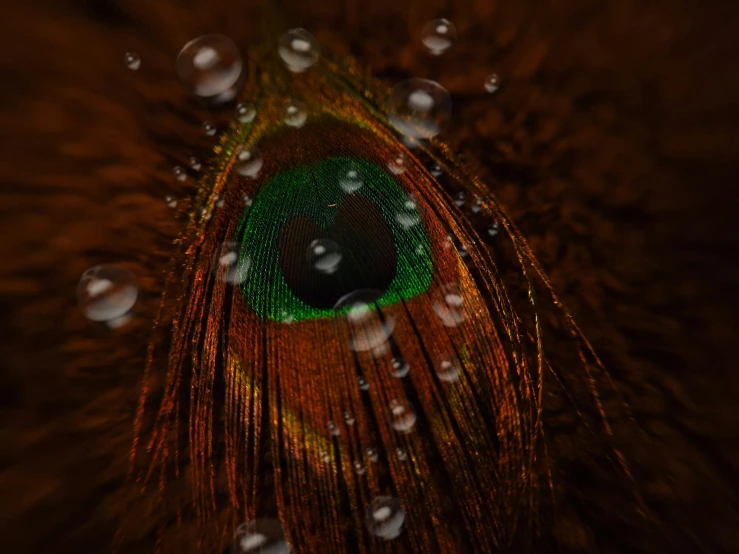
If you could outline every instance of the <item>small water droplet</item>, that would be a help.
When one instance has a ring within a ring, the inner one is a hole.
[[[339,245],[334,241],[330,239],[317,239],[312,241],[309,245],[306,257],[307,261],[314,269],[323,274],[333,274],[338,270],[342,257],[341,251]]]
[[[253,203],[253,199],[248,195],[246,193],[243,197],[243,201],[246,207],[251,207]]]
[[[196,157],[193,156],[189,158],[189,162],[190,166],[194,171],[198,171],[201,169],[202,165],[201,161]]]
[[[366,450],[366,454],[368,458],[372,463],[376,463],[379,459],[379,455],[375,448],[371,448],[373,447],[368,447]]]
[[[483,202],[482,198],[479,197],[475,197],[475,201],[471,207],[471,212],[475,214],[479,214],[483,207]]]
[[[443,173],[443,171],[440,165],[436,164],[432,164],[429,168],[429,170],[433,177],[437,178],[441,176]]]
[[[79,306],[87,318],[94,321],[108,321],[117,319],[126,314],[134,306],[139,290],[135,275],[128,269],[118,264],[103,264],[91,268],[83,273],[77,287],[77,298]]]
[[[493,237],[497,235],[499,231],[499,224],[496,222],[490,225],[487,229],[487,234],[491,237]]]
[[[403,174],[406,170],[408,165],[408,161],[406,156],[402,153],[398,153],[393,159],[388,162],[388,167],[389,171],[395,175]]]
[[[371,289],[358,289],[339,299],[334,307],[336,311],[348,308],[346,315],[351,331],[350,347],[355,351],[370,351],[373,355],[378,356],[386,353],[388,349],[387,342],[395,326],[395,318],[389,313],[384,313],[384,321],[375,305],[376,300],[383,295],[382,291]]]
[[[359,475],[366,473],[366,469],[364,465],[359,461],[355,461],[353,465],[356,473]]]
[[[409,365],[404,359],[399,357],[396,357],[391,360],[391,369],[393,377],[401,378],[405,377],[409,372]]]
[[[314,36],[304,29],[300,28],[295,28],[283,34],[278,41],[278,53],[285,64],[290,71],[298,73],[304,71],[313,65],[318,61],[320,54],[320,47]]]
[[[465,245],[461,243],[457,246],[457,251],[460,257],[464,258],[468,256],[468,252]]]
[[[437,83],[429,80],[414,78],[399,83],[392,90],[387,100],[386,111],[391,124],[402,134],[417,139],[429,139],[439,134],[448,124],[451,114],[451,101],[449,93]]]
[[[399,536],[402,531],[405,518],[405,513],[401,506],[400,502],[397,498],[390,496],[378,496],[372,500],[366,511],[365,520],[365,526],[370,533],[386,540],[390,540]]]
[[[261,154],[257,148],[253,148],[249,149],[242,147],[237,155],[236,164],[236,170],[239,175],[251,178],[256,178],[262,168],[263,162]]]
[[[187,174],[185,170],[180,166],[175,166],[173,169],[173,174],[177,180],[177,181],[182,182],[184,182],[187,178]]]
[[[389,424],[394,430],[409,434],[416,422],[417,418],[415,411],[410,403],[406,400],[399,400],[395,399],[390,401],[387,412],[387,416]]]
[[[421,219],[414,199],[410,198],[403,202],[403,206],[396,214],[396,222],[402,226],[406,230],[417,225],[421,222]]]
[[[443,18],[433,20],[427,23],[424,27],[422,33],[422,41],[431,54],[436,55],[441,55],[449,49],[457,39],[457,33],[454,24],[448,20]]]
[[[402,448],[398,447],[397,449],[396,447],[396,456],[399,461],[406,461],[407,459],[407,454]]]
[[[286,310],[282,309],[284,310],[281,310],[281,321],[285,324],[289,324],[293,323],[294,319],[294,316]]]
[[[222,244],[214,263],[214,271],[217,278],[222,281],[232,285],[243,283],[247,277],[251,262],[241,243],[229,241]]]
[[[458,361],[453,358],[441,360],[437,368],[437,375],[440,380],[447,382],[453,382],[457,380],[461,372]]]
[[[212,214],[209,210],[207,206],[202,206],[200,209],[200,213],[203,220],[207,222],[211,219]]]
[[[334,421],[329,421],[327,427],[330,435],[335,436],[339,436],[340,434],[340,429],[336,424]]]
[[[176,62],[176,71],[181,84],[190,92],[201,97],[213,97],[224,93],[234,86],[240,78],[243,66],[241,53],[231,39],[219,34],[208,34],[189,41],[178,54]]]
[[[204,131],[207,136],[215,136],[217,130],[216,126],[212,123],[208,121],[204,121],[202,125]]]
[[[485,78],[484,85],[485,90],[489,93],[494,93],[499,90],[501,83],[499,75],[494,73]]]
[[[233,548],[233,554],[289,554],[291,550],[284,533],[284,530],[280,521],[276,519],[266,519],[257,519],[241,525],[234,531]]]
[[[466,196],[465,192],[461,191],[455,195],[454,203],[460,208],[464,206],[466,200]]]
[[[284,102],[282,111],[283,117],[283,121],[288,125],[297,128],[303,127],[307,119],[307,109],[304,103],[296,99],[291,98]]]
[[[361,377],[358,377],[358,383],[360,390],[365,391],[369,390],[370,386],[369,382],[363,377],[359,376]]]
[[[236,108],[236,117],[239,122],[244,123],[248,123],[254,120],[256,113],[256,108],[252,103],[248,102],[238,104]]]
[[[214,199],[214,204],[216,208],[222,208],[225,204],[225,200],[221,197],[218,194]]]
[[[433,302],[433,308],[439,318],[446,327],[455,327],[462,323],[467,317],[464,303],[464,299],[460,287],[455,283],[450,283],[442,286],[432,294]]]
[[[339,180],[339,184],[342,190],[347,194],[354,193],[362,187],[364,183],[364,177],[361,171],[356,166],[354,163],[350,162],[345,167]]]
[[[171,195],[167,195],[165,198],[168,207],[172,208],[176,208],[178,201],[175,197]]]
[[[320,455],[321,460],[325,463],[330,463],[331,459],[330,455],[326,452],[325,451],[321,451],[319,455]]]
[[[127,52],[124,56],[124,61],[127,68],[133,71],[137,71],[140,67],[141,63],[140,57],[135,53],[131,52]]]
[[[348,412],[344,412],[344,420],[346,424],[350,426],[354,424],[356,420],[352,413],[347,411]]]

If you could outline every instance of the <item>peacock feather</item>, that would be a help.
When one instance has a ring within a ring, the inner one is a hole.
[[[534,549],[543,536],[542,505],[557,506],[557,466],[549,458],[545,406],[575,413],[578,431],[593,448],[581,456],[601,456],[603,472],[612,472],[615,487],[632,488],[631,477],[611,428],[611,421],[629,422],[628,409],[618,400],[604,407],[603,395],[619,398],[604,368],[555,293],[522,236],[485,185],[437,138],[411,144],[399,135],[385,111],[389,91],[352,60],[323,57],[308,71],[293,74],[281,65],[273,44],[250,55],[247,83],[240,100],[254,104],[257,114],[249,121],[233,120],[217,146],[178,244],[150,349],[130,468],[140,486],[159,488],[159,503],[150,510],[165,510],[169,523],[160,529],[160,551],[173,553],[197,542],[200,552],[243,551],[233,534],[246,522],[257,522],[263,535],[283,535],[294,552],[521,552]],[[474,214],[461,209],[452,196],[460,193],[476,200]],[[182,520],[198,520],[197,536],[183,536]],[[298,119],[285,112],[288,104],[300,110]]]

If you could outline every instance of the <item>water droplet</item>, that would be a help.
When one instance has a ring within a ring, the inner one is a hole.
[[[376,356],[386,353],[388,349],[387,341],[395,326],[395,318],[390,314],[384,314],[384,318],[380,316],[379,311],[374,304],[384,293],[373,289],[359,289],[342,297],[333,308],[336,310],[348,309],[346,314],[351,333],[350,346],[354,351],[369,351]]]
[[[460,287],[455,283],[451,283],[442,286],[433,293],[433,308],[439,318],[446,327],[456,327],[467,318],[464,301]]]
[[[281,320],[284,324],[289,324],[293,323],[294,319],[294,315],[283,309],[280,314]]]
[[[416,204],[414,199],[409,199],[404,202],[403,206],[396,214],[395,218],[398,224],[399,224],[405,229],[409,229],[419,224],[421,220],[420,216],[418,213]]]
[[[393,159],[388,162],[388,167],[389,171],[395,175],[403,174],[406,170],[408,165],[407,157],[402,153],[398,153]]]
[[[359,475],[366,473],[366,469],[364,465],[359,461],[355,461],[353,465],[354,465],[355,472]]]
[[[218,34],[208,34],[189,41],[178,54],[176,62],[176,71],[181,84],[190,92],[201,97],[214,97],[227,91],[237,83],[242,71],[242,56],[235,44],[228,37]]]
[[[278,41],[278,53],[285,64],[290,71],[298,73],[304,71],[313,65],[318,61],[320,54],[320,48],[314,36],[304,29],[300,28],[295,28],[283,34]]]
[[[245,205],[245,206],[250,207],[252,206],[253,202],[252,198],[248,195],[246,193],[243,197],[243,201]]]
[[[214,198],[215,207],[218,208],[222,208],[225,204],[225,199],[224,199],[218,195]]]
[[[339,181],[339,184],[341,188],[345,193],[350,194],[360,189],[364,183],[364,177],[360,170],[354,164],[350,162],[345,168]]]
[[[499,90],[501,83],[499,75],[494,73],[485,78],[484,85],[485,90],[489,93],[494,93]]]
[[[371,462],[376,463],[379,459],[379,455],[375,448],[369,447],[366,450],[366,454],[368,458]]]
[[[342,257],[341,251],[339,245],[334,241],[330,239],[317,239],[312,241],[309,245],[306,257],[307,261],[314,269],[323,274],[333,274],[338,270]]]
[[[248,553],[257,554],[289,554],[291,550],[290,546],[287,542],[281,522],[276,519],[257,519],[241,525],[235,531],[234,535],[233,554],[244,554]]]
[[[204,121],[202,125],[204,131],[207,136],[213,136],[216,134],[217,130],[216,126],[212,123],[208,121]]]
[[[482,198],[478,197],[475,197],[475,201],[471,207],[471,212],[475,214],[480,213],[483,207],[483,202]]]
[[[406,461],[407,459],[407,454],[402,448],[398,447],[397,449],[396,447],[396,456],[399,461]]]
[[[487,228],[487,232],[490,237],[493,237],[497,235],[499,231],[499,225],[496,221],[495,223],[493,223]]]
[[[409,365],[403,358],[398,357],[391,359],[391,368],[393,377],[401,378],[405,377],[409,372]]]
[[[200,213],[203,220],[204,221],[208,221],[210,220],[212,215],[207,206],[204,206],[200,208]]]
[[[354,424],[356,420],[352,413],[350,412],[344,412],[344,420],[347,425],[352,425]]]
[[[436,164],[432,164],[429,168],[429,170],[433,177],[437,178],[441,176],[443,173],[443,171],[440,165]]]
[[[235,242],[224,242],[216,256],[214,267],[215,273],[218,279],[231,285],[240,284],[245,281],[251,264],[250,256],[247,256],[241,243]]]
[[[392,90],[388,98],[386,108],[388,117],[393,126],[402,134],[417,139],[427,139],[436,136],[447,126],[451,115],[451,101],[449,93],[437,83],[429,80],[415,78],[398,83]]]
[[[136,278],[130,270],[118,264],[103,264],[91,268],[83,273],[77,287],[77,299],[80,307],[86,317],[94,321],[109,321],[120,317],[127,313],[134,305],[138,295],[138,286]]]
[[[135,53],[131,52],[127,52],[124,56],[124,61],[127,68],[133,71],[137,71],[140,67],[141,63],[140,57]]]
[[[443,18],[433,20],[427,23],[424,27],[422,33],[422,41],[431,54],[436,55],[441,55],[449,49],[457,39],[457,33],[454,24],[448,20]]]
[[[405,518],[405,514],[398,499],[391,496],[379,496],[374,498],[367,509],[365,517],[365,525],[369,532],[378,537],[388,540],[398,537],[402,531]]]
[[[465,245],[460,243],[457,248],[458,253],[460,257],[464,258],[468,256],[468,252]]]
[[[439,364],[436,373],[440,380],[447,382],[453,382],[457,380],[461,372],[458,362],[454,359],[444,359]]]
[[[254,148],[249,149],[242,147],[237,155],[236,166],[236,170],[238,174],[245,177],[256,178],[263,165],[261,154],[258,149]]]
[[[461,191],[455,195],[455,197],[454,201],[457,206],[461,208],[464,204],[466,199],[466,196],[465,192]]]
[[[365,391],[369,390],[370,386],[368,381],[363,377],[359,376],[361,377],[358,377],[358,383],[360,390]]]
[[[238,104],[236,108],[236,117],[239,122],[244,123],[248,123],[254,120],[256,113],[256,108],[252,103],[248,102]]]
[[[196,157],[193,156],[189,158],[189,162],[190,166],[194,171],[198,171],[201,169],[202,165],[201,161]]]
[[[330,435],[335,436],[339,436],[340,434],[340,429],[336,424],[334,421],[329,421],[327,427]]]
[[[175,166],[173,169],[173,174],[177,180],[177,181],[182,182],[184,182],[187,178],[187,174],[185,170],[180,166]]]
[[[171,195],[167,195],[165,198],[168,207],[172,208],[176,208],[178,201],[175,197]]]
[[[410,403],[406,400],[397,400],[395,399],[390,401],[387,412],[388,422],[393,429],[400,432],[409,433],[412,429],[416,422],[417,418],[415,411]]]
[[[319,455],[320,455],[321,460],[325,463],[330,463],[331,459],[330,455],[326,452],[325,451],[321,451]]]
[[[287,125],[298,128],[303,126],[307,119],[307,109],[304,103],[296,99],[290,99],[284,101],[282,113],[284,121]]]

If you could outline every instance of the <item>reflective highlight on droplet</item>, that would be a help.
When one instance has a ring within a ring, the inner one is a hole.
[[[342,257],[341,251],[339,245],[334,241],[330,239],[316,239],[309,244],[306,258],[309,264],[318,272],[324,274],[333,274],[338,270]]]
[[[348,163],[342,175],[339,180],[339,184],[341,188],[345,193],[350,194],[360,189],[364,183],[364,177],[361,172],[353,163]]]
[[[203,122],[202,127],[204,131],[207,136],[213,136],[217,133],[217,129],[214,124],[208,121],[204,121],[206,122]]]
[[[498,91],[501,84],[501,80],[498,74],[494,73],[485,78],[484,85],[485,90],[489,93],[494,93]]]
[[[133,71],[137,71],[140,67],[141,63],[140,57],[135,53],[131,52],[127,52],[124,56],[124,62],[128,69]]]
[[[231,285],[243,283],[246,280],[251,263],[250,258],[243,252],[241,243],[235,242],[224,242],[216,256],[214,267],[215,274],[218,279]]]
[[[201,97],[213,97],[225,92],[236,84],[241,74],[243,64],[241,54],[233,41],[224,35],[216,34],[207,34],[192,40],[185,45],[177,56],[176,69],[178,77],[182,85],[190,92]]]
[[[436,372],[440,380],[447,382],[454,382],[459,378],[461,371],[458,361],[454,358],[450,358],[439,361]]]
[[[135,275],[128,269],[118,264],[102,264],[89,269],[83,273],[77,287],[77,300],[80,307],[86,317],[94,321],[109,321],[120,317],[127,313],[134,305],[138,295],[138,285]]]
[[[257,519],[244,524],[237,528],[234,535],[232,554],[287,554],[292,550],[287,542],[281,522],[276,519]]]
[[[424,26],[422,33],[422,41],[430,53],[434,55],[441,55],[449,49],[457,39],[457,33],[456,28],[453,23],[446,19],[434,19]]]
[[[407,362],[403,358],[397,357],[391,360],[391,372],[394,377],[401,378],[405,377],[409,372],[410,368]]]
[[[196,157],[195,158],[194,156],[189,158],[189,164],[191,168],[195,171],[199,171],[201,169],[202,165],[201,161]]]
[[[402,153],[398,153],[395,157],[388,162],[388,168],[391,173],[395,175],[403,174],[406,170],[408,165],[408,161],[406,156]]]
[[[405,514],[398,499],[391,496],[379,496],[373,499],[366,512],[365,519],[365,526],[369,532],[378,537],[388,540],[398,537],[402,531],[405,518]]]
[[[242,123],[248,123],[254,120],[256,113],[256,109],[254,105],[249,102],[245,102],[237,105],[235,112],[237,120]]]
[[[433,309],[442,322],[447,327],[455,327],[464,321],[467,317],[464,300],[460,287],[455,283],[442,285],[433,295]]]
[[[395,399],[390,401],[387,411],[388,422],[393,429],[400,432],[407,433],[411,431],[417,420],[417,416],[413,407],[407,400],[401,400]]]
[[[391,124],[402,134],[417,139],[429,139],[439,134],[448,124],[451,114],[451,101],[449,93],[437,83],[429,80],[415,78],[401,82],[393,88],[387,100],[386,111]]]
[[[238,174],[245,177],[256,178],[263,165],[261,154],[258,149],[254,148],[249,149],[245,148],[242,148],[237,155],[236,163],[235,167]]]
[[[320,54],[320,47],[314,36],[304,29],[300,28],[295,28],[283,34],[278,41],[278,52],[280,57],[290,71],[299,73],[304,71],[313,65],[318,61]]]
[[[284,102],[282,112],[283,120],[287,125],[298,128],[302,127],[305,123],[307,119],[307,109],[304,103],[296,99],[289,99]]]
[[[187,178],[187,174],[185,170],[185,169],[180,166],[175,166],[173,169],[173,175],[175,176],[176,180],[180,182],[184,182]]]

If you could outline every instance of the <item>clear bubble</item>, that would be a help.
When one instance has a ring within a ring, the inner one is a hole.
[[[466,200],[466,196],[465,192],[461,191],[455,195],[454,203],[460,208],[464,206]]]
[[[307,109],[304,103],[296,99],[291,98],[284,102],[282,112],[284,122],[288,125],[297,128],[303,127],[307,119]]]
[[[379,455],[376,449],[372,448],[373,447],[368,447],[366,450],[366,454],[368,458],[372,463],[376,463],[379,459]]]
[[[414,199],[409,199],[404,202],[403,206],[396,214],[396,222],[402,226],[406,230],[417,225],[421,222],[421,219]]]
[[[190,92],[201,97],[214,97],[227,91],[236,84],[241,75],[243,65],[241,54],[232,40],[225,36],[218,34],[207,34],[192,40],[185,45],[179,53],[176,60],[176,71],[181,84]]]
[[[243,199],[244,205],[247,207],[251,207],[253,203],[253,199],[249,196],[250,195],[244,194]]]
[[[433,177],[437,178],[441,176],[443,173],[443,171],[440,165],[436,164],[432,164],[429,168],[429,170]]]
[[[245,253],[241,243],[235,242],[224,242],[216,256],[214,267],[215,274],[218,279],[231,285],[240,284],[246,280],[251,263],[250,259]]]
[[[483,201],[481,197],[475,197],[475,201],[471,207],[471,213],[476,214],[480,213],[483,207]]]
[[[357,421],[352,413],[347,411],[348,412],[344,412],[344,420],[346,424],[351,426],[352,425]]]
[[[341,251],[339,245],[334,241],[330,239],[317,239],[312,241],[309,245],[306,257],[307,261],[314,269],[323,274],[333,274],[338,270],[342,257]]]
[[[357,461],[353,464],[355,472],[359,475],[364,475],[362,474],[366,473],[366,469],[364,465],[359,461]]]
[[[138,285],[135,275],[128,269],[118,264],[103,264],[91,268],[83,273],[77,287],[77,299],[80,307],[86,317],[94,321],[109,321],[120,317],[127,313],[134,305],[138,295]]]
[[[204,121],[206,122],[203,122],[202,127],[204,131],[207,136],[215,136],[217,130],[216,126],[212,123],[208,121]]]
[[[140,57],[135,53],[131,52],[127,52],[124,56],[124,61],[127,68],[133,71],[137,71],[140,67],[141,63]]]
[[[411,404],[406,400],[399,400],[395,399],[390,401],[387,412],[387,416],[389,424],[394,430],[405,433],[410,433],[417,420],[417,416]]]
[[[289,70],[298,73],[304,71],[313,65],[318,61],[320,54],[320,47],[314,36],[304,29],[300,28],[295,28],[283,34],[278,41],[278,51],[279,55]]]
[[[396,447],[396,456],[399,461],[406,461],[407,459],[407,453],[402,448],[398,447],[397,449]]]
[[[381,317],[379,311],[374,304],[384,293],[373,289],[359,289],[346,295],[339,300],[334,307],[335,311],[348,308],[347,315],[351,335],[350,344],[352,350],[361,352],[368,351],[377,356],[385,354],[389,348],[387,342],[395,326],[395,318],[390,314],[385,314]]]
[[[193,156],[189,158],[189,164],[191,168],[195,171],[199,171],[201,169],[202,165],[201,161],[196,157]]]
[[[409,374],[409,365],[402,357],[396,357],[391,360],[391,371],[393,376],[398,378],[402,378]]]
[[[369,532],[378,537],[388,540],[398,537],[402,531],[405,518],[405,514],[398,499],[391,496],[379,496],[373,499],[366,512],[365,519],[365,525]]]
[[[256,113],[256,108],[252,103],[248,102],[244,102],[237,105],[236,110],[236,117],[239,122],[244,123],[248,123],[254,120]]]
[[[167,195],[165,198],[168,207],[172,208],[176,208],[178,203],[178,199],[171,195]]]
[[[408,165],[408,161],[406,156],[402,153],[398,153],[393,159],[388,162],[388,167],[389,171],[395,175],[403,174],[406,170]]]
[[[339,436],[340,434],[340,429],[336,424],[334,421],[329,421],[327,425],[328,430],[330,435],[333,436]]]
[[[363,377],[359,376],[361,377],[358,377],[358,383],[360,390],[365,391],[369,390],[370,386],[369,382]]]
[[[501,84],[501,80],[498,74],[494,73],[485,78],[484,85],[485,90],[489,93],[494,93],[499,90]]]
[[[236,554],[288,554],[291,550],[284,533],[284,530],[280,521],[276,519],[257,519],[241,525],[235,530],[232,553]]]
[[[176,180],[180,182],[184,182],[187,178],[187,173],[183,167],[179,166],[175,166],[173,169],[173,175],[175,176]]]
[[[263,162],[261,154],[257,148],[253,148],[249,149],[242,147],[237,155],[236,164],[235,168],[238,174],[245,177],[256,178],[262,168]]]
[[[448,358],[440,361],[436,372],[439,379],[445,382],[454,382],[459,378],[461,371],[458,361],[453,358]]]
[[[499,232],[499,224],[496,222],[490,225],[487,229],[487,234],[491,237],[497,236]]]
[[[402,134],[417,139],[429,139],[439,134],[448,124],[451,114],[451,101],[449,93],[436,82],[423,79],[415,78],[398,83],[392,90],[387,100],[386,111],[389,119],[393,126]]]
[[[442,322],[447,327],[455,327],[462,323],[467,317],[464,299],[459,285],[455,283],[442,285],[433,295],[433,309]]]
[[[364,183],[364,177],[360,170],[356,166],[356,165],[350,162],[345,167],[339,180],[339,184],[341,188],[345,193],[350,194],[360,189]]]
[[[432,55],[441,55],[449,49],[457,39],[457,33],[454,24],[448,20],[443,18],[433,20],[427,23],[424,27],[422,33],[422,41],[424,45]]]

